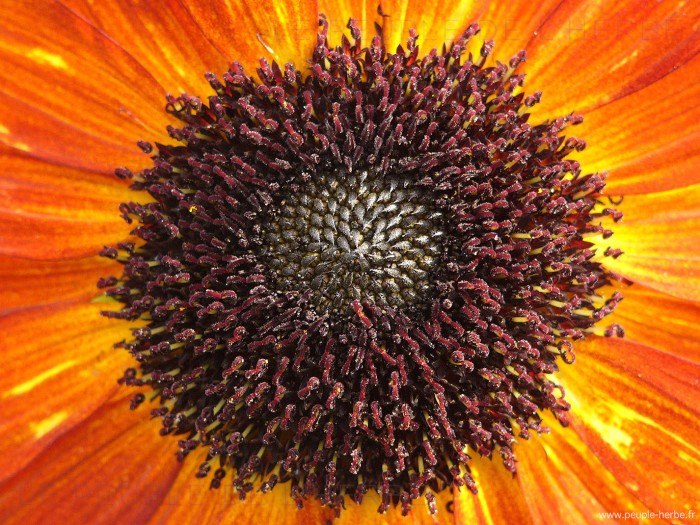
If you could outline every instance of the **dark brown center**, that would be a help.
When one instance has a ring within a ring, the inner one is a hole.
[[[406,514],[416,498],[424,497],[435,512],[435,492],[464,485],[476,491],[468,463],[474,454],[501,458],[506,468],[515,473],[514,439],[543,431],[541,411],[550,411],[564,425],[569,406],[554,378],[561,360],[573,361],[573,341],[584,337],[621,299],[599,294],[612,277],[593,257],[589,234],[612,234],[600,226],[602,215],[620,216],[603,202],[604,176],[582,173],[578,163],[566,157],[584,147],[583,142],[562,136],[565,128],[582,120],[573,116],[530,125],[529,114],[541,95],[523,95],[522,52],[508,63],[486,66],[490,41],[475,58],[466,52],[475,24],[442,53],[419,54],[415,32],[396,52],[386,50],[380,36],[363,48],[356,23],[348,24],[353,40],[331,48],[324,19],[309,69],[262,64],[255,81],[236,63],[221,79],[208,75],[214,93],[204,101],[188,95],[168,99],[168,109],[184,126],[170,129],[173,145],[157,145],[152,167],[135,174],[120,168],[118,175],[133,179],[133,189],[150,194],[147,204],[125,203],[120,209],[141,241],[103,250],[104,255],[124,262],[124,274],[99,282],[124,308],[104,315],[147,324],[133,330],[133,339],[117,344],[131,352],[138,364],[125,372],[122,383],[150,387],[158,405],[151,412],[163,421],[162,434],[179,434],[180,460],[201,446],[209,451],[198,476],[212,475],[211,486],[219,487],[226,475],[240,495],[283,482],[298,505],[313,497],[340,512],[347,498],[359,502],[370,489],[382,495],[381,511],[398,504]],[[137,393],[132,404],[135,409],[145,398]]]

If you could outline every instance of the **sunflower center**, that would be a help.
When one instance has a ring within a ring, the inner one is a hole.
[[[314,290],[311,302],[318,311],[325,313],[347,313],[352,301],[368,301],[380,307],[412,306],[430,290],[430,274],[440,250],[439,243],[443,233],[439,227],[440,213],[431,209],[425,192],[411,184],[408,179],[379,177],[374,169],[350,173],[341,170],[338,174],[321,176],[302,185],[299,191],[291,193],[281,204],[278,212],[271,220],[266,234],[267,246],[265,257],[278,282],[279,289],[287,291]]]
[[[493,43],[487,42],[476,56],[467,50],[479,27],[472,25],[444,51],[420,55],[415,32],[392,54],[378,35],[364,48],[356,23],[348,23],[354,44],[344,37],[341,46],[330,48],[324,18],[317,45],[305,71],[261,62],[257,81],[236,64],[221,79],[207,75],[214,93],[206,102],[188,95],[168,98],[167,110],[184,123],[168,131],[177,145],[157,145],[153,166],[137,174],[121,168],[117,175],[133,179],[133,189],[149,193],[148,203],[128,202],[119,208],[141,242],[125,243],[101,252],[124,263],[123,275],[99,281],[124,308],[104,315],[141,323],[130,340],[116,344],[130,351],[139,365],[126,371],[120,382],[152,388],[160,405],[151,414],[162,419],[162,435],[179,434],[180,460],[204,448],[199,478],[214,470],[211,487],[219,487],[227,474],[239,495],[284,484],[299,506],[312,497],[340,513],[347,497],[359,503],[370,489],[381,495],[380,512],[399,504],[405,514],[421,496],[435,513],[435,493],[464,486],[477,491],[469,466],[472,454],[501,458],[506,469],[516,472],[515,437],[543,432],[541,412],[549,411],[564,425],[569,406],[555,377],[560,361],[573,362],[573,342],[592,333],[617,333],[594,326],[620,301],[619,293],[606,298],[599,290],[614,278],[595,258],[588,236],[612,234],[600,225],[603,215],[620,216],[603,202],[604,176],[582,173],[578,162],[566,158],[586,145],[562,132],[582,120],[572,115],[532,126],[527,120],[540,95],[523,95],[522,52],[505,64],[485,65]],[[133,408],[145,399],[138,393]]]

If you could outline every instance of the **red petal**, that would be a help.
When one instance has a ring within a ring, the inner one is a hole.
[[[575,133],[588,141],[588,149],[576,156],[587,171],[610,171],[609,188],[618,195],[670,189],[700,182],[700,172],[695,168],[700,158],[700,85],[696,80],[700,71],[700,34],[696,27],[700,11],[699,2],[606,2],[563,2],[546,18],[527,47],[528,54],[526,90],[544,90],[543,103],[533,108],[533,120],[581,112],[587,120]]]
[[[253,525],[272,524],[276,525],[326,523],[332,514],[328,509],[323,510],[317,501],[308,499],[303,510],[297,510],[294,501],[289,495],[289,484],[280,484],[272,491],[266,494],[256,491],[249,493],[244,501],[240,501],[238,495],[233,491],[230,472],[223,480],[220,489],[210,490],[210,480],[195,478],[200,465],[206,458],[202,453],[195,453],[188,456],[173,483],[166,497],[157,508],[150,522],[154,525],[158,524],[173,523],[180,525],[198,525],[204,523],[227,523],[239,525]]]
[[[24,525],[48,520],[53,523],[128,524],[144,524],[168,494],[168,490],[180,467],[174,456],[176,440],[158,436],[159,422],[150,419],[145,410],[130,412],[128,396],[118,397],[104,405],[87,420],[57,440],[20,473],[0,486],[0,519],[3,523]]]
[[[0,311],[44,305],[52,303],[82,300],[86,301],[100,293],[96,286],[97,278],[120,274],[121,268],[118,263],[100,257],[63,261],[30,261],[8,257],[0,256],[0,282],[4,282],[0,292]]]
[[[624,219],[613,227],[615,234],[610,240],[600,240],[596,242],[602,252],[609,246],[622,249],[624,254],[616,259],[609,258],[601,259],[606,267],[638,283],[671,295],[695,301],[700,295],[700,184],[686,188],[653,194],[628,196],[618,208],[624,213]]]
[[[687,512],[697,501],[697,488],[700,484],[700,445],[697,429],[697,419],[700,414],[699,394],[700,380],[700,365],[632,342],[618,339],[595,338],[578,346],[576,364],[562,368],[559,377],[567,392],[566,398],[573,406],[572,427],[613,475],[651,510]]]
[[[2,460],[0,478],[4,479],[25,466],[59,436],[82,421],[114,394],[118,387],[116,380],[133,361],[126,351],[112,349],[113,344],[125,338],[128,333],[123,326],[100,316],[99,311],[105,308],[104,302],[102,306],[94,304],[77,304],[25,309],[0,318],[0,331],[3,335],[3,358],[6,366],[0,377],[0,397],[4,413],[0,421],[0,456]]]
[[[455,523],[460,524],[474,523],[485,524],[513,524],[526,525],[533,522],[525,497],[528,490],[537,490],[536,486],[522,488],[515,477],[501,464],[500,459],[491,460],[481,457],[473,458],[471,465],[479,492],[475,495],[463,488],[454,494],[454,503]]]
[[[622,485],[573,430],[564,428],[552,418],[547,422],[551,430],[550,434],[534,437],[530,441],[521,443],[516,449],[520,482],[535,523],[546,523],[589,524],[604,521],[602,514],[606,512],[643,512],[649,510],[632,493],[628,488]]]
[[[3,198],[0,203],[0,254],[16,257],[49,260],[93,256],[105,245],[111,245],[126,238],[131,228],[119,215],[118,204],[134,199],[135,194],[114,176],[108,177],[35,160],[30,157],[0,147],[0,162],[5,170],[0,177],[0,194]]]
[[[12,111],[4,111],[0,119],[0,142],[51,162],[108,173],[116,167],[127,164],[131,167],[146,165],[149,159],[134,144],[140,139],[168,141],[165,126],[173,120],[163,111],[165,91],[139,62],[99,30],[58,2],[43,0],[24,0],[0,5],[0,85],[0,104]]]
[[[520,0],[513,2],[488,2],[488,11],[476,20],[482,29],[479,35],[480,45],[483,40],[493,39],[495,44],[492,56],[503,63],[523,49],[528,52],[528,60],[523,69],[527,74],[532,67],[531,52],[531,47],[538,45],[537,40],[542,30],[562,7],[562,0],[547,0],[531,1]],[[533,90],[530,85],[531,75],[528,74],[525,86],[528,91]]]
[[[700,170],[696,169],[700,161],[700,83],[689,80],[700,77],[700,55],[696,55],[692,60],[655,82],[638,91],[601,106],[587,113],[580,134],[588,140],[589,148],[576,156],[587,171],[609,171],[608,193],[623,194],[655,192],[700,183]]]
[[[241,0],[234,2],[205,3],[194,1],[184,2],[191,17],[196,20],[206,38],[230,61],[236,60],[243,64],[248,74],[253,74],[263,56],[270,60],[274,59],[281,65],[292,61],[299,71],[305,72],[317,41],[318,23],[318,9],[316,0],[301,0],[294,2],[279,2],[271,0]]]
[[[537,112],[552,115],[560,115],[575,111],[587,113],[593,109],[637,92],[658,81],[688,63],[700,51],[700,34],[694,26],[700,13],[700,4],[694,1],[681,4],[666,2],[606,2],[563,2],[545,19],[527,47],[529,88],[545,89],[545,96]]]
[[[679,299],[639,285],[633,285],[622,290],[624,300],[620,303],[611,317],[606,318],[605,322],[615,322],[621,324],[625,331],[625,339],[629,340],[673,354],[680,357],[700,363],[700,331],[696,329],[700,315],[700,303]]]
[[[175,94],[185,92],[202,98],[214,93],[204,77],[205,72],[213,72],[217,75],[227,71],[236,48],[232,46],[221,50],[212,44],[196,19],[187,9],[186,3],[175,0],[164,0],[156,2],[136,2],[132,0],[117,0],[97,2],[86,0],[64,0],[65,4],[105,33],[131,56],[138,58],[140,64],[169,92]],[[245,20],[239,20],[237,26],[245,27]]]

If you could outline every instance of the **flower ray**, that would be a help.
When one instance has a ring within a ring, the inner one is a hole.
[[[570,429],[565,429],[551,420],[551,433],[534,442],[520,448],[521,467],[519,481],[528,500],[529,512],[537,523],[589,524],[601,521],[601,513],[611,510],[643,512],[650,510],[635,495],[631,489],[624,485],[606,468],[606,464],[597,457],[580,437]],[[537,486],[539,490],[530,490],[530,486]]]
[[[581,344],[575,371],[563,370],[560,375],[561,381],[567,391],[567,397],[577,409],[573,416],[571,426],[618,480],[650,509],[687,511],[696,499],[696,488],[700,483],[700,454],[694,422],[700,413],[697,401],[698,383],[700,376],[700,365],[625,340],[598,339]],[[664,475],[658,476],[661,464]]]
[[[527,50],[530,58],[528,72],[534,88],[547,90],[538,114],[564,114],[575,110],[584,114],[601,105],[633,93],[663,77],[686,62],[697,53],[700,42],[700,33],[695,29],[700,13],[700,5],[695,2],[639,2],[580,2],[566,1],[561,4],[552,17],[548,19]],[[552,93],[547,88],[555,84],[559,89]]]
[[[131,200],[132,194],[126,186],[114,177],[107,178],[88,172],[34,159],[27,155],[0,146],[0,157],[4,170],[0,178],[0,194],[3,198],[0,204],[0,253],[7,256],[46,260],[61,260],[92,256],[111,239],[120,240],[128,235],[128,228],[118,214],[120,199]]]
[[[91,257],[83,259],[72,259],[61,261],[43,261],[22,259],[0,255],[0,282],[4,282],[0,292],[0,315],[8,313],[13,310],[66,302],[88,301],[96,295],[94,283],[102,276],[112,271],[116,271],[116,263],[110,263],[99,257]]]
[[[145,524],[166,496],[180,467],[163,448],[163,443],[153,438],[154,424],[125,409],[126,397],[121,394],[102,404],[89,418],[56,440],[38,456],[21,472],[0,485],[0,517],[3,523],[17,525],[35,522],[37,517],[45,518],[49,516],[58,523],[86,523],[105,525],[116,523]]]
[[[0,330],[4,335],[3,357],[11,366],[0,377],[0,396],[3,406],[3,416],[0,422],[0,453],[4,459],[1,475],[3,480],[23,468],[59,436],[86,418],[119,390],[114,377],[130,362],[120,353],[109,350],[115,338],[124,337],[124,329],[110,324],[98,315],[104,304],[67,303],[68,304],[26,309],[0,317]],[[37,333],[36,318],[52,329]]]
[[[623,256],[607,258],[605,263],[608,268],[631,280],[670,295],[691,301],[697,301],[700,296],[700,254],[698,250],[700,243],[700,183],[684,188],[649,194],[626,196],[620,207],[625,216],[615,227],[615,236],[609,240],[599,238],[594,241],[602,253],[611,247],[622,250]]]
[[[639,284],[635,284],[622,290],[624,298],[608,320],[613,323],[618,323],[624,327],[626,339],[700,364],[700,333],[697,329],[697,323],[700,318],[700,302],[692,302],[665,294]]]
[[[0,116],[0,142],[25,150],[30,149],[35,156],[58,163],[108,173],[121,163],[128,162],[137,167],[144,160],[129,146],[145,134],[159,140],[168,140],[163,130],[169,119],[162,111],[162,98],[165,91],[142,65],[96,28],[59,4],[42,0],[21,5],[0,5],[0,60],[3,64],[1,94],[5,107],[14,107]],[[35,24],[36,10],[41,10],[43,23]],[[90,54],[79,53],[89,41]]]

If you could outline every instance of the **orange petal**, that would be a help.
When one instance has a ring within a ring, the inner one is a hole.
[[[685,65],[697,54],[700,47],[700,35],[695,26],[700,10],[698,2],[675,3],[667,2],[561,2],[543,22],[527,47],[529,88],[544,89],[545,93],[538,112],[551,116],[566,114],[575,110],[585,114],[595,108],[639,91]],[[684,84],[693,82],[691,76],[686,76]],[[649,106],[657,101],[648,100]]]
[[[98,278],[121,274],[121,266],[116,262],[99,257],[64,261],[30,261],[10,257],[0,256],[0,282],[4,282],[0,292],[0,311],[44,305],[52,303],[82,300],[86,300],[99,294],[96,284]]]
[[[700,10],[700,2],[587,2],[561,2],[543,22],[527,47],[528,54],[526,90],[544,90],[543,102],[533,109],[534,119],[564,115],[574,111],[584,114],[586,121],[576,132],[588,141],[589,149],[576,156],[588,171],[611,171],[610,188],[617,193],[636,193],[663,190],[699,182],[700,176],[695,168],[700,155],[700,107],[697,102],[700,88],[696,80],[700,71],[700,33],[696,28]]]
[[[377,7],[379,2],[371,0],[319,0],[319,4],[318,8],[320,13],[326,16],[329,23],[329,41],[331,46],[339,45],[341,40],[341,36],[345,35],[349,37],[350,33],[346,26],[351,17],[356,21],[361,31],[363,45],[368,45],[376,34],[374,23],[381,23],[381,18],[377,12]]]
[[[219,49],[210,42],[195,19],[183,3],[175,0],[167,0],[156,2],[139,2],[132,0],[116,0],[108,2],[97,2],[85,0],[64,0],[65,4],[105,33],[131,56],[137,57],[141,65],[169,92],[175,94],[186,92],[192,95],[204,97],[214,93],[203,73],[213,72],[217,75],[227,71],[232,58],[232,48]]]
[[[444,43],[449,43],[473,22],[477,21],[486,10],[487,0],[480,0],[476,2],[463,1],[451,2],[436,10],[433,4],[416,1],[383,0],[379,2],[375,0],[319,0],[319,11],[325,14],[330,24],[329,37],[331,45],[339,45],[341,34],[350,35],[346,25],[351,17],[355,19],[361,30],[363,45],[369,45],[377,33],[375,24],[381,26],[387,51],[393,52],[399,44],[405,47],[410,29],[416,29],[419,36],[418,42],[424,54],[434,48],[441,49]],[[381,3],[381,14],[379,7]]]
[[[533,523],[532,518],[525,499],[525,491],[521,487],[517,480],[501,463],[500,459],[491,460],[481,457],[477,457],[472,460],[471,466],[479,492],[476,496],[464,488],[454,494],[454,503],[455,523],[460,524],[476,523],[481,524],[513,524],[526,525]]]
[[[130,190],[114,176],[105,176],[38,161],[28,156],[0,148],[0,162],[4,170],[0,178],[0,253],[11,256],[38,259],[63,259],[95,255],[104,245],[110,245],[125,239],[131,229],[121,218],[118,208],[119,203],[133,200],[137,194]]]
[[[696,330],[700,316],[700,303],[679,299],[643,286],[636,284],[622,290],[624,299],[618,306],[612,316],[606,318],[605,323],[619,323],[624,327],[626,339],[696,362],[700,362],[700,331]]]
[[[519,479],[535,523],[550,523],[584,524],[612,522],[603,518],[604,512],[643,512],[648,510],[627,487],[621,484],[592,451],[572,429],[565,429],[551,417],[547,422],[552,432],[521,443],[516,449],[518,462]]]
[[[532,63],[530,56],[530,47],[549,20],[562,6],[561,0],[543,0],[532,2],[523,0],[514,2],[488,2],[488,10],[476,20],[481,28],[481,32],[478,36],[480,45],[484,40],[493,39],[495,44],[492,57],[504,63],[521,50],[526,50],[528,54],[528,60],[522,70],[529,75],[525,85],[528,92],[534,91],[530,85],[530,77],[529,73]]]
[[[264,56],[269,60],[273,59],[281,65],[292,61],[299,71],[306,71],[306,65],[311,56],[316,43],[318,28],[318,10],[316,0],[301,0],[294,2],[280,2],[272,0],[251,0],[231,1],[207,3],[193,1],[184,2],[187,10],[199,26],[211,45],[215,46],[229,61],[237,60],[246,68],[246,72],[251,75],[259,65],[259,59]]]
[[[415,503],[413,512],[404,518],[399,509],[393,508],[384,514],[376,513],[381,501],[375,493],[368,493],[360,506],[348,500],[339,518],[333,520],[334,512],[330,509],[324,508],[314,499],[306,499],[303,510],[298,510],[289,494],[290,484],[278,484],[272,492],[265,494],[255,491],[248,494],[242,502],[233,490],[228,477],[224,478],[220,489],[213,491],[209,489],[209,481],[194,478],[201,461],[194,457],[188,457],[166,498],[153,516],[151,524],[177,523],[183,525],[205,523],[222,523],[251,524],[266,523],[283,525],[290,524],[332,523],[336,525],[380,523],[384,525],[429,525],[454,523],[453,515],[448,511],[448,502],[453,498],[449,492],[443,492],[437,495],[438,514],[430,515],[424,499]]]
[[[609,258],[601,259],[606,267],[638,283],[674,296],[696,301],[700,295],[700,184],[685,188],[652,194],[628,196],[618,208],[625,214],[623,220],[612,227],[616,234],[611,239],[595,241],[601,251],[610,246],[621,249],[625,253],[616,259]]]
[[[289,495],[289,484],[278,485],[274,490],[266,494],[256,491],[250,492],[242,502],[233,490],[230,471],[223,480],[220,489],[210,490],[210,479],[197,479],[195,476],[202,461],[206,459],[204,454],[195,452],[185,460],[166,497],[158,507],[150,521],[152,525],[175,523],[179,525],[198,525],[202,523],[229,523],[239,525],[251,525],[272,524],[276,525],[326,523],[328,518],[332,515],[328,509],[322,509],[320,504],[313,500],[308,500],[302,510],[297,510],[294,501]]]
[[[159,423],[150,419],[143,409],[134,413],[128,409],[130,392],[127,396],[120,396],[103,405],[87,420],[57,440],[21,472],[0,486],[0,519],[3,523],[20,525],[48,520],[55,523],[126,524],[144,524],[168,493],[169,488],[180,467],[175,458],[176,440],[158,436]]]
[[[561,2],[557,0],[544,0],[537,2],[525,2],[505,3],[486,0],[448,2],[436,9],[433,3],[416,1],[381,0],[381,5],[384,18],[377,13],[378,2],[366,0],[319,0],[319,12],[326,14],[330,24],[331,43],[337,43],[341,34],[349,34],[345,27],[349,18],[355,18],[362,31],[364,44],[368,44],[375,33],[374,23],[382,24],[388,51],[393,51],[398,44],[405,45],[409,29],[415,28],[419,36],[419,44],[425,54],[433,48],[441,49],[444,42],[448,44],[474,22],[478,22],[482,31],[474,40],[474,51],[478,53],[484,40],[495,39],[495,58],[504,62],[528,45],[534,33]]]
[[[101,317],[98,312],[106,306],[102,304],[74,304],[26,309],[0,317],[0,331],[3,335],[3,358],[6,366],[0,377],[0,397],[3,415],[0,419],[0,457],[2,461],[0,476],[3,480],[25,466],[59,436],[78,424],[115,393],[118,387],[117,380],[133,360],[126,351],[112,349],[113,344],[125,338],[127,334],[124,326]]]
[[[427,53],[433,48],[441,50],[443,43],[448,43],[466,29],[471,23],[479,20],[486,11],[488,2],[484,0],[471,1],[463,0],[442,3],[438,9],[435,4],[419,0],[381,0],[382,12],[386,15],[382,21],[383,31],[387,49],[393,52],[399,44],[405,46],[410,29],[416,29],[419,36],[418,42],[423,52]]]
[[[700,53],[692,60],[662,78],[635,92],[598,107],[586,113],[584,124],[579,133],[588,141],[589,147],[576,157],[588,171],[609,171],[608,192],[615,194],[624,194],[654,192],[700,183],[700,171],[696,168],[700,162],[700,83],[691,79],[700,79]]]
[[[697,488],[700,484],[700,444],[696,425],[700,411],[698,391],[700,384],[700,365],[632,342],[618,339],[596,338],[578,345],[576,365],[564,367],[558,375],[567,392],[566,398],[573,406],[572,427],[612,474],[651,510],[689,511],[697,501]]]
[[[462,1],[454,2],[441,6],[439,13],[432,4],[411,0],[407,1],[385,0],[319,0],[319,11],[326,16],[329,23],[329,40],[331,46],[340,44],[342,34],[349,37],[350,33],[346,26],[351,18],[355,20],[361,31],[363,46],[368,46],[377,34],[377,26],[381,27],[386,48],[390,52],[394,52],[399,44],[405,48],[410,29],[416,29],[419,36],[418,43],[424,55],[433,48],[440,48],[462,32],[478,17],[478,13],[483,12],[487,0],[481,0],[475,5],[471,2]]]
[[[438,10],[433,3],[414,0],[407,2],[400,0],[383,0],[381,3],[383,11],[388,16],[383,18],[383,27],[388,49],[393,51],[398,44],[404,44],[408,36],[409,29],[415,28],[420,36],[419,43],[425,54],[433,48],[441,50],[443,43],[449,43],[475,22],[479,24],[481,31],[474,39],[470,48],[473,53],[478,54],[484,42],[493,39],[495,43],[493,58],[505,62],[528,45],[533,34],[561,2],[557,0],[544,0],[537,2],[519,2],[507,3],[484,0],[463,0],[445,3]]]
[[[106,35],[60,3],[46,0],[21,0],[0,5],[0,64],[0,104],[12,111],[4,111],[0,117],[0,142],[39,158],[66,165],[108,173],[116,167],[127,164],[131,167],[147,165],[149,159],[134,145],[138,139],[169,141],[165,126],[174,120],[163,111],[165,90],[140,63]]]
[[[543,103],[535,108],[534,115],[559,116],[575,111],[585,113],[585,123],[576,131],[588,141],[588,149],[576,155],[587,171],[610,171],[608,190],[620,194],[640,193],[681,187],[700,181],[700,175],[694,167],[700,155],[699,85],[692,81],[700,73],[700,40],[693,28],[693,20],[697,19],[697,6],[683,6],[604,2],[599,7],[589,3],[565,3],[547,0],[542,2],[521,2],[516,6],[494,2],[481,22],[482,36],[496,39],[496,57],[503,61],[523,47],[528,53],[526,89],[530,92],[539,89],[544,91]],[[637,11],[637,18],[626,16],[624,11]],[[594,67],[589,61],[595,56]]]
[[[400,507],[392,507],[383,514],[377,512],[381,504],[381,498],[376,492],[370,491],[364,497],[362,503],[358,505],[352,501],[347,501],[339,519],[333,521],[333,525],[375,524],[388,525],[443,525],[455,523],[452,511],[453,499],[451,492],[446,490],[435,494],[436,513],[431,515],[426,500],[422,497],[414,501],[411,512],[407,516],[403,516]]]

